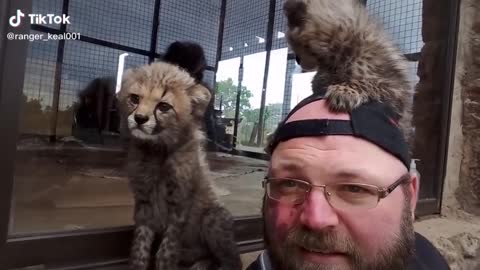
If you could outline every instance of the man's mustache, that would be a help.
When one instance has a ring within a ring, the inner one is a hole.
[[[300,247],[309,251],[315,252],[326,253],[343,253],[347,255],[354,255],[356,250],[354,245],[350,239],[341,236],[331,231],[316,232],[306,228],[298,228],[293,230],[288,234],[287,239],[287,245]]]

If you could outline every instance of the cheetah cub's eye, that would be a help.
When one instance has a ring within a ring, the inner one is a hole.
[[[140,97],[139,96],[135,94],[131,94],[129,97],[129,101],[134,105],[138,105],[140,101]]]
[[[160,102],[159,104],[158,102],[157,109],[160,110],[162,112],[166,112],[172,109],[173,107],[169,104],[164,102]]]

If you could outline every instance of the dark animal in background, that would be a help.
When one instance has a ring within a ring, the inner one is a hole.
[[[197,83],[202,84],[210,91],[212,97],[203,116],[204,122],[204,127],[206,131],[208,142],[208,148],[212,150],[217,150],[216,146],[217,138],[215,130],[214,103],[214,91],[202,81],[204,72],[207,66],[207,62],[203,48],[197,43],[185,41],[176,41],[169,45],[163,57],[163,61],[165,61],[177,65],[186,71],[194,78]]]

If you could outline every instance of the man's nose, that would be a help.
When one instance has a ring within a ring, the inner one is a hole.
[[[149,120],[149,117],[145,115],[141,114],[135,114],[134,116],[134,120],[136,121],[138,125],[141,125],[145,123]]]
[[[316,189],[312,189],[305,200],[300,218],[301,223],[309,228],[313,230],[323,230],[338,225],[339,221],[338,216],[334,209],[330,205],[325,196],[324,191],[321,187]]]

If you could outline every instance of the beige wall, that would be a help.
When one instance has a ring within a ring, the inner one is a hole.
[[[460,168],[463,155],[463,137],[461,120],[462,122],[462,110],[463,106],[461,96],[461,80],[465,71],[464,70],[464,63],[465,55],[467,52],[467,36],[471,23],[471,12],[469,9],[465,9],[465,4],[463,4],[461,8],[460,23],[458,37],[458,41],[455,74],[455,81],[452,100],[451,118],[448,151],[446,175],[443,192],[442,209],[442,214],[449,215],[453,215],[460,206],[455,196],[455,192],[459,186]],[[471,0],[466,0],[464,3],[473,1]]]
[[[444,186],[442,212],[447,215],[455,215],[460,210],[465,210],[472,214],[480,215],[480,144],[480,113],[480,92],[480,84],[474,82],[480,81],[480,58],[478,58],[480,51],[480,20],[478,16],[480,5],[474,0],[463,0],[461,4],[460,21],[456,63],[455,84],[453,96],[447,166],[447,173]]]

